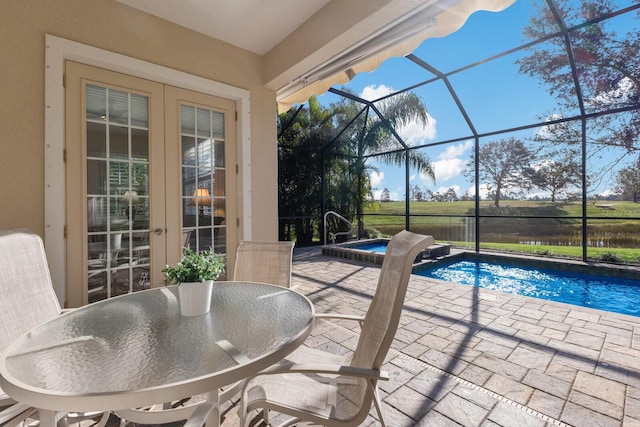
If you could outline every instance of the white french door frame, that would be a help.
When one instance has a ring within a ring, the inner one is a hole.
[[[46,33],[45,38],[45,130],[44,213],[45,225],[44,240],[53,286],[60,303],[64,304],[66,300],[66,258],[64,228],[66,220],[65,207],[66,203],[64,151],[65,143],[65,89],[63,85],[65,60],[69,60],[194,91],[229,99],[236,102],[238,118],[236,123],[237,147],[237,158],[241,173],[237,180],[238,210],[241,217],[238,239],[251,240],[252,220],[251,191],[250,120],[249,90],[244,89],[200,77],[159,65],[55,36]]]

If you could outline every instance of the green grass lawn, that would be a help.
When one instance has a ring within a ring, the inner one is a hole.
[[[582,207],[580,203],[554,203],[543,201],[507,201],[502,202],[499,208],[493,207],[491,201],[481,201],[480,206],[480,215],[497,216],[497,218],[480,218],[481,248],[548,256],[582,258],[582,218]],[[588,248],[588,258],[633,263],[640,263],[640,204],[626,201],[616,202],[605,201],[587,205],[587,237],[593,240]],[[457,246],[470,246],[469,242],[461,242],[462,234],[471,228],[471,240],[475,239],[473,232],[475,225],[474,213],[476,204],[472,201],[453,202],[410,202],[410,222],[412,230],[433,235],[438,240],[450,242]],[[386,202],[380,203],[366,211],[365,220],[366,228],[378,230],[384,234],[391,235],[404,228],[405,202]],[[562,244],[523,244],[519,241],[546,241],[561,240]],[[553,217],[548,219],[534,217]],[[519,218],[523,216],[535,218]]]
[[[554,257],[568,257],[578,259],[582,259],[582,248],[573,246],[535,245],[510,244],[498,243],[481,243],[481,248],[486,249],[497,250],[509,252],[517,252],[535,255]],[[640,262],[640,248],[636,249],[632,248],[598,248],[588,247],[587,252],[588,258],[598,259],[602,259],[613,253],[620,261],[628,263],[635,263]],[[469,246],[463,242],[451,242],[455,245]]]
[[[515,216],[519,215],[534,216],[575,217],[582,217],[582,203],[554,203],[542,201],[514,201],[508,200],[502,202],[499,208],[493,207],[493,203],[489,201],[480,201],[480,212],[484,215],[496,215]],[[411,215],[474,215],[475,205],[474,201],[459,201],[457,202],[410,202],[410,209]],[[626,201],[601,203],[591,204],[587,204],[587,217],[609,218],[613,217],[640,218],[640,203]],[[405,215],[405,202],[386,202],[376,204],[364,212],[368,214],[385,215]]]

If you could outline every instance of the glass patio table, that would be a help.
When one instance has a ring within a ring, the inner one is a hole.
[[[315,309],[307,298],[292,290],[271,285],[245,282],[215,282],[210,312],[202,316],[188,317],[180,315],[177,286],[146,290],[113,298],[72,310],[32,330],[11,343],[0,359],[0,386],[14,399],[39,409],[42,427],[55,426],[55,413],[119,410],[167,402],[212,391],[252,375],[280,360],[300,345],[311,332]]]

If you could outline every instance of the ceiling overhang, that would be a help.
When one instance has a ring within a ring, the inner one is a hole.
[[[116,0],[122,3],[260,55],[263,61],[263,82],[266,87],[275,91],[280,111],[313,95],[323,93],[333,85],[346,83],[358,73],[372,71],[388,58],[409,54],[428,38],[445,36],[459,29],[473,12],[480,10],[500,12],[516,0],[241,0]]]

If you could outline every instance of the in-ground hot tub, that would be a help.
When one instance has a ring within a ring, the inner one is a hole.
[[[386,238],[377,238],[375,239],[368,239],[352,241],[336,244],[322,246],[322,253],[325,255],[339,257],[357,261],[371,262],[377,264],[382,264],[387,245],[390,239]],[[437,244],[431,246],[421,253],[415,262],[419,262],[424,258],[430,259],[448,255],[450,252],[451,244]]]

